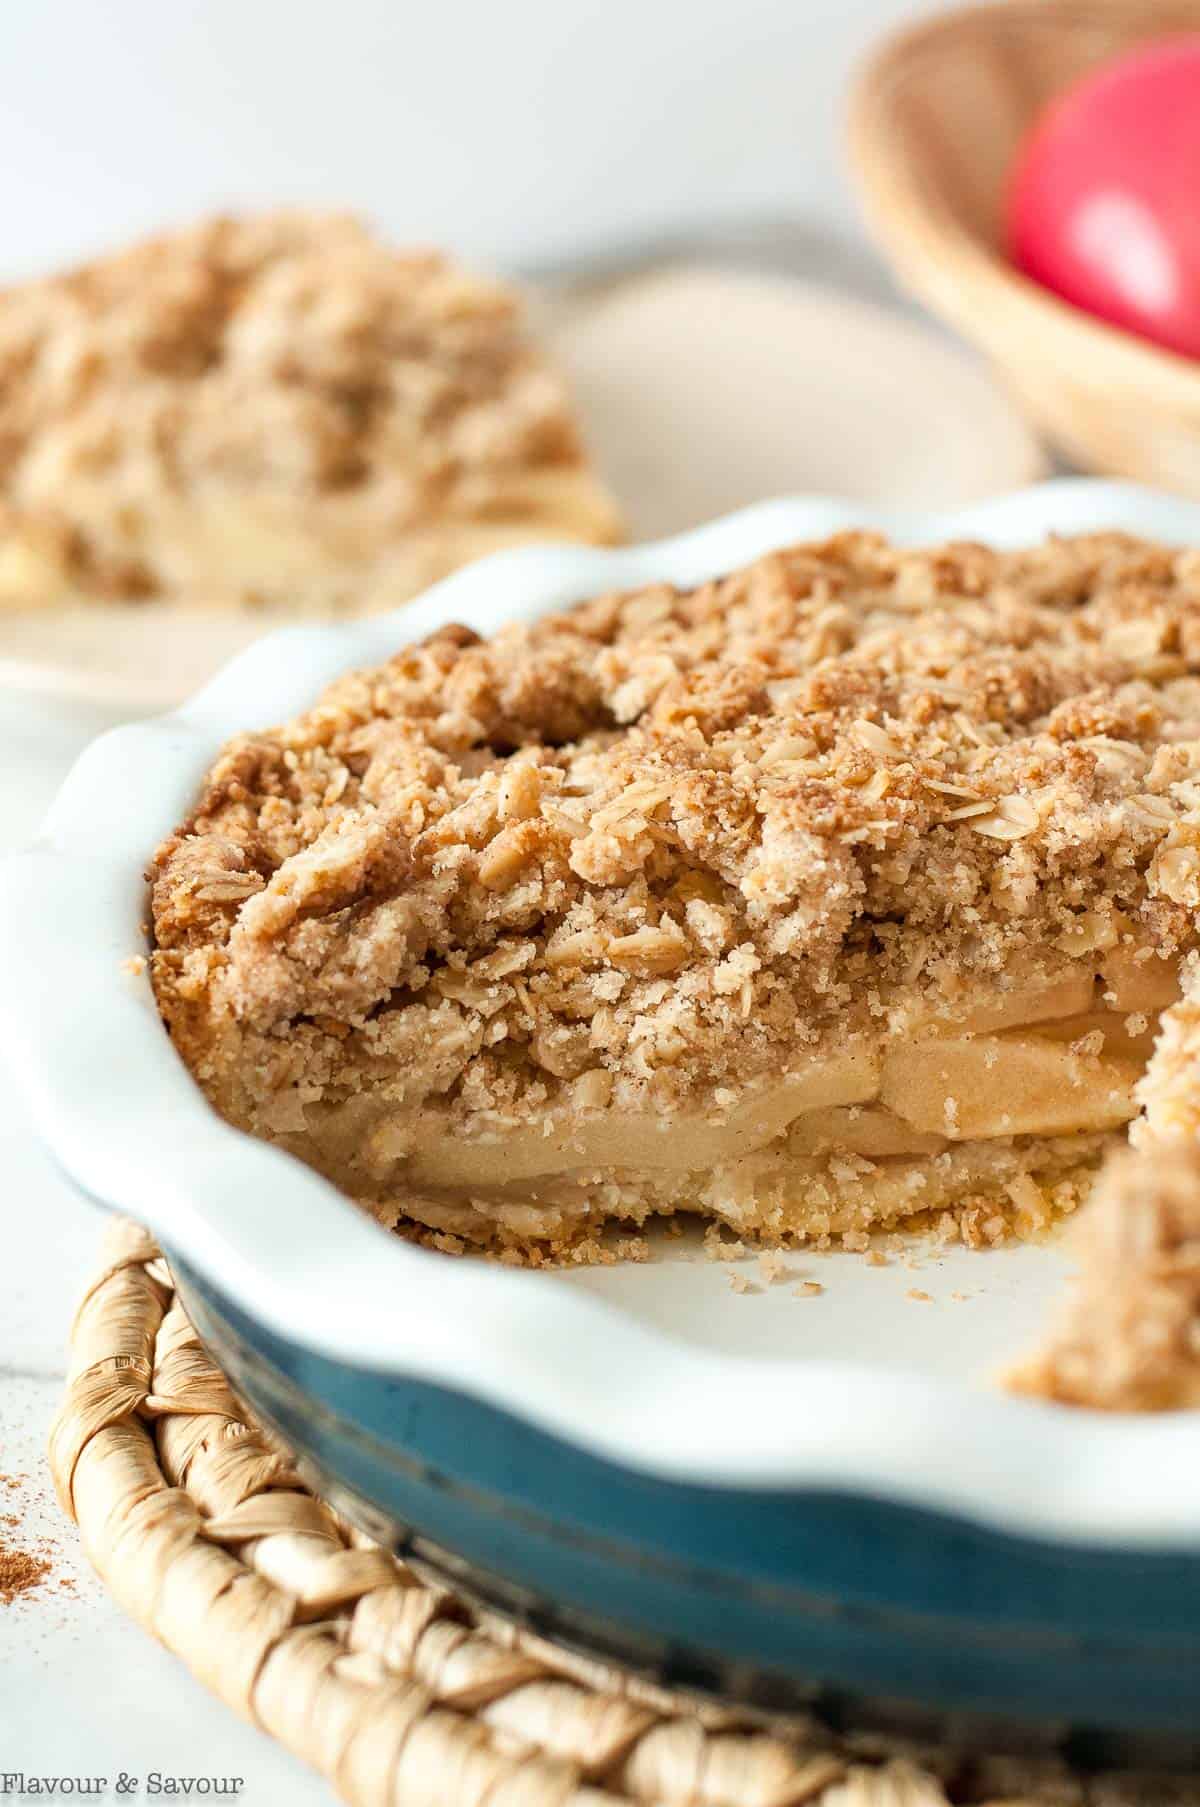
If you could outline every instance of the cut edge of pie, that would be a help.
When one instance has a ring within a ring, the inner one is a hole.
[[[766,1242],[840,1238],[859,1247],[876,1228],[940,1220],[972,1243],[1037,1233],[1078,1204],[1135,1119],[1142,1139],[1194,1122],[1190,1044],[1200,854],[1200,556],[1105,533],[1005,554],[972,544],[903,552],[868,534],[780,552],[691,592],[660,586],[596,600],[484,641],[455,628],[333,685],[305,717],[227,747],[187,823],[158,851],[151,871],[155,993],[176,1046],[220,1113],[313,1165],[386,1222],[528,1258],[567,1257],[605,1225],[689,1211]]]
[[[1069,1238],[1079,1269],[1041,1345],[1001,1377],[1012,1391],[1072,1406],[1129,1413],[1200,1407],[1200,1150],[1193,1142],[1170,1144],[1149,1153],[1124,1152],[1108,1164]]]

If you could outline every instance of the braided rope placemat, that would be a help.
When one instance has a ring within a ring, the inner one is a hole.
[[[150,1235],[134,1223],[118,1222],[108,1231],[104,1261],[75,1318],[67,1395],[51,1432],[50,1460],[62,1505],[76,1519],[88,1557],[117,1600],[227,1704],[328,1778],[342,1798],[361,1807],[622,1807],[940,1807],[967,1801],[1033,1807],[1149,1807],[1200,1802],[1200,1784],[1132,1776],[1083,1779],[1051,1761],[1004,1758],[964,1761],[945,1751],[901,1747],[874,1736],[840,1737],[797,1719],[771,1728],[558,1650],[471,1608],[370,1541],[312,1493],[277,1442],[248,1419],[175,1298],[171,1274]]]

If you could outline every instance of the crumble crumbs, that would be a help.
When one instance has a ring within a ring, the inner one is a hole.
[[[483,1251],[505,1265],[517,1267],[546,1268],[565,1266],[613,1266],[627,1263],[644,1264],[651,1259],[651,1249],[647,1239],[639,1236],[613,1236],[583,1232],[575,1236],[544,1243],[533,1241],[505,1245]],[[478,1247],[466,1244],[459,1238],[452,1238],[458,1253],[479,1253]],[[435,1239],[429,1246],[440,1246]]]
[[[705,1257],[711,1261],[724,1262],[738,1260],[748,1255],[749,1251],[746,1244],[740,1240],[726,1241],[721,1224],[713,1222],[705,1226],[703,1245]]]

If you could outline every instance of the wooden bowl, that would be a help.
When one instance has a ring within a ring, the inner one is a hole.
[[[931,18],[887,40],[859,74],[851,95],[850,149],[868,221],[905,286],[986,353],[1036,424],[1063,453],[1082,466],[1200,496],[1200,364],[1097,321],[1022,276],[1008,263],[1003,243],[1005,190],[1013,159],[1026,128],[1053,94],[1098,63],[1146,39],[1200,29],[1200,0],[1002,0]]]

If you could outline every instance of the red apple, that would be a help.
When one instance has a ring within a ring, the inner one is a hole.
[[[1200,35],[1157,41],[1102,66],[1058,97],[1033,127],[1018,157],[1009,195],[1008,221],[1012,258],[1025,274],[1080,308],[1185,355],[1200,358]]]

